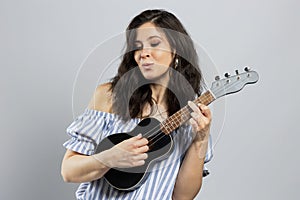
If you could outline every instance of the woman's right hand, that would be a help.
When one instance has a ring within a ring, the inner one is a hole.
[[[125,140],[122,142],[109,149],[94,155],[93,156],[94,158],[100,162],[108,167],[113,168],[129,168],[143,165],[145,164],[145,160],[148,156],[146,152],[149,150],[148,144],[148,140],[147,139],[142,137],[142,133],[138,135],[129,139]]]

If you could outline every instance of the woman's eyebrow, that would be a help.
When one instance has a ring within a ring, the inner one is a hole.
[[[148,37],[147,41],[148,40],[152,40],[150,39],[157,38],[162,39],[160,36],[156,35]]]
[[[162,40],[162,37],[161,37],[157,35],[152,35],[153,36],[149,36],[147,39],[147,41],[148,41],[154,38],[158,38]],[[143,41],[136,39],[138,40],[133,41],[136,42],[140,42],[140,43]]]

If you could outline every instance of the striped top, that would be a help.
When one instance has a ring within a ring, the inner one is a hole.
[[[156,199],[165,200],[172,199],[172,194],[178,172],[185,153],[192,141],[191,125],[185,125],[180,127],[172,133],[174,142],[174,150],[168,158],[153,165],[153,169],[143,184],[138,188],[132,191],[119,191],[108,184],[104,178],[89,182],[81,183],[76,192],[77,199],[82,200],[101,200],[105,199],[110,200],[158,200]],[[100,141],[111,134],[125,132],[130,132],[142,120],[138,118],[133,118],[125,123],[115,114],[88,109],[86,109],[83,113],[75,119],[67,129],[67,133],[71,138],[63,144],[66,148],[79,153],[87,155],[92,155]],[[212,157],[212,152],[211,137],[209,143],[209,148],[206,155],[205,162],[208,162]]]

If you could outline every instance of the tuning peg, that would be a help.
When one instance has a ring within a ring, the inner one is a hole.
[[[235,70],[236,75],[239,75],[239,71],[237,70]]]
[[[249,72],[251,70],[250,67],[247,66],[243,69],[247,72]]]
[[[217,81],[220,80],[220,76],[215,76],[215,80]]]
[[[224,77],[225,76],[227,78],[231,77],[230,76],[230,73],[225,73]]]

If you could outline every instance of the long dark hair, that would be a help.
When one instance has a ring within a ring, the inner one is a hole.
[[[149,83],[142,75],[137,66],[134,56],[135,49],[134,44],[136,37],[136,29],[145,23],[150,22],[162,29],[166,36],[171,47],[171,50],[176,52],[173,60],[170,65],[171,70],[169,70],[170,76],[170,80],[167,87],[166,94],[168,114],[169,116],[176,112],[190,100],[201,94],[202,88],[200,83],[203,81],[200,69],[198,65],[198,57],[192,40],[180,21],[171,13],[164,10],[154,9],[156,10],[148,10],[144,11],[132,19],[126,30],[126,49],[119,67],[117,75],[112,78],[111,87],[113,95],[113,112],[119,115],[125,120],[137,117],[141,117],[144,106],[148,103],[152,106],[153,105],[152,94]],[[175,67],[175,59],[177,59],[177,63]]]

